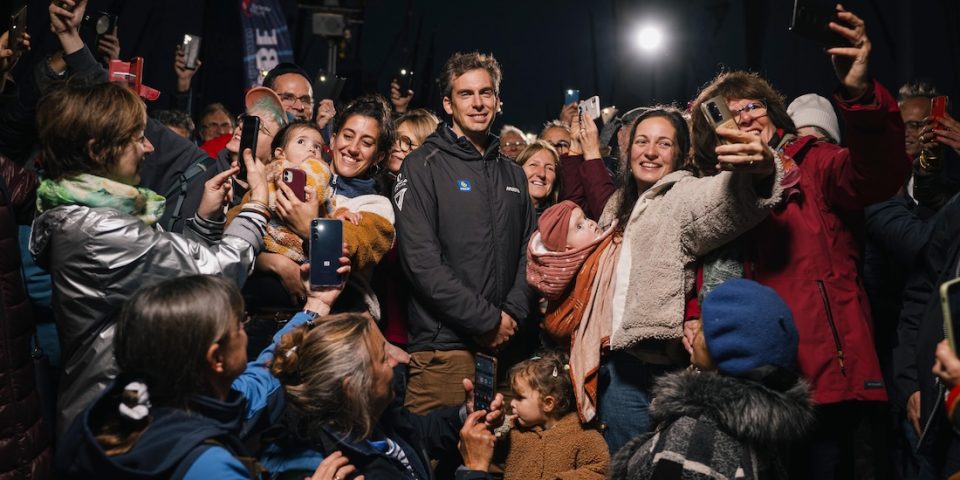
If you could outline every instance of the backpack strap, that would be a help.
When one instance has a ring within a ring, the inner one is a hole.
[[[189,182],[199,175],[205,172],[215,164],[217,160],[212,157],[208,156],[199,160],[183,171],[179,175],[178,182],[169,189],[164,196],[169,199],[173,194],[178,196],[177,202],[168,221],[163,226],[165,230],[172,231],[173,227],[182,216],[181,212],[188,188]]]

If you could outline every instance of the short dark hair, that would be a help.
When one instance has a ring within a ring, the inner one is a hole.
[[[377,154],[388,154],[395,140],[396,135],[395,127],[392,117],[390,104],[380,94],[368,94],[351,101],[342,111],[337,113],[334,130],[338,135],[340,130],[349,118],[355,114],[372,118],[378,122],[379,133],[377,141]]]
[[[184,129],[192,135],[195,130],[195,125],[193,121],[187,113],[179,110],[170,109],[168,110],[157,110],[153,112],[152,117],[163,125]]]
[[[458,77],[471,70],[480,69],[486,70],[490,76],[494,85],[494,92],[498,97],[500,92],[500,85],[502,78],[501,66],[492,54],[484,54],[477,52],[466,53],[456,52],[447,61],[442,68],[440,81],[441,91],[444,97],[450,97],[452,93],[452,85],[454,80]]]
[[[287,62],[283,62],[271,69],[264,78],[262,85],[268,88],[275,90],[274,85],[276,78],[282,75],[293,73],[301,75],[312,87],[312,82],[306,71],[296,64]]]
[[[47,92],[38,102],[36,114],[39,138],[44,154],[43,164],[46,178],[56,179],[73,174],[88,173],[107,177],[115,166],[127,145],[137,139],[146,126],[146,107],[142,99],[130,89],[119,84],[107,83],[92,84],[82,79],[72,79]]]
[[[768,82],[756,73],[743,71],[722,72],[705,86],[699,93],[691,106],[692,130],[695,169],[702,175],[711,175],[717,173],[715,149],[717,145],[717,136],[714,129],[700,112],[700,103],[719,95],[727,99],[759,99],[766,105],[767,116],[776,128],[782,129],[785,133],[796,134],[797,130],[795,124],[787,112],[784,96]]]

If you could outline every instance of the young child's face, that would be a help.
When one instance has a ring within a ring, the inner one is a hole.
[[[517,420],[522,427],[529,427],[546,424],[547,416],[543,410],[539,393],[531,388],[526,380],[522,378],[517,378],[513,383],[513,392],[515,397],[511,400],[510,404],[514,414],[517,415]]]
[[[602,230],[596,222],[586,217],[582,210],[578,207],[573,209],[569,223],[567,237],[567,249],[575,249],[583,247],[593,242],[603,234]]]
[[[288,135],[288,140],[283,148],[278,148],[275,153],[275,157],[286,161],[288,165],[294,166],[298,165],[308,158],[319,158],[324,144],[322,136],[319,132],[311,128],[300,128]]]

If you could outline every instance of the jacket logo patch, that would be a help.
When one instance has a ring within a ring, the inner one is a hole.
[[[458,189],[463,192],[469,192],[472,190],[472,186],[470,180],[462,179],[461,179],[457,181],[457,183]]]
[[[404,188],[394,193],[393,197],[395,205],[396,205],[397,209],[402,211],[404,197],[407,190],[407,188]]]
[[[864,382],[864,389],[876,389],[883,388],[883,382],[880,380],[869,380]]]
[[[506,191],[517,193],[521,193],[519,188],[511,186],[507,186],[506,189]]]

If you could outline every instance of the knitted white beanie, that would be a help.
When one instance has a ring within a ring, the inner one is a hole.
[[[821,128],[831,136],[838,142],[840,141],[840,134],[838,120],[835,112],[829,100],[816,94],[811,93],[797,97],[787,108],[787,113],[793,120],[797,128],[808,126],[815,126]]]

